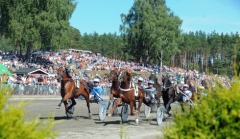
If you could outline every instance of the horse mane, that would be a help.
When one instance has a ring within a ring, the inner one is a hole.
[[[66,67],[65,69],[66,73],[68,77],[69,78],[73,78],[69,75],[69,71]]]

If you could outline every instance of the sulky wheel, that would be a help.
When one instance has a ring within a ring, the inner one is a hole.
[[[99,110],[99,118],[101,121],[105,121],[104,120],[106,116],[106,106],[107,108],[106,103],[105,101],[100,101],[99,105],[100,103]]]
[[[161,125],[162,122],[164,117],[164,111],[165,109],[163,105],[160,105],[157,109],[156,117],[157,121],[157,124],[160,125]]]

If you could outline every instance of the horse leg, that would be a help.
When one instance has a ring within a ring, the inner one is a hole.
[[[165,113],[169,114],[170,108],[170,104],[174,101],[172,100],[174,99],[170,98],[166,106],[166,110]]]
[[[137,113],[136,116],[136,121],[135,119],[136,123],[139,123],[139,113]]]
[[[72,103],[68,108],[69,111],[74,105],[75,107],[76,103],[76,102],[74,98],[71,98]]]
[[[65,109],[66,111],[71,114],[73,113],[71,113],[68,111],[67,111],[68,107],[68,105],[67,101],[61,101],[64,103]]]
[[[62,103],[62,101],[63,103],[62,98],[60,102],[57,106],[56,109],[60,109]]]
[[[145,98],[140,98],[138,102],[138,107],[137,111],[138,113],[136,115],[136,121],[135,119],[136,123],[139,123],[139,119],[140,109],[143,102],[143,99]],[[135,111],[136,109],[136,104],[135,106]],[[135,103],[136,103],[136,102],[135,101]]]
[[[109,112],[108,116],[111,116],[115,108],[122,102],[122,98],[117,98],[117,100],[115,104],[111,109]]]
[[[139,112],[137,111],[133,111],[134,103],[136,102],[130,102],[129,106],[130,104],[130,108],[131,114],[132,116],[137,114]]]
[[[62,100],[64,103],[64,104],[68,102],[66,101],[71,98],[71,94],[69,93],[70,94],[66,94]],[[72,114],[74,113],[67,108],[70,106],[66,105],[65,105],[65,108],[68,113]],[[73,102],[72,101],[72,103],[73,103]],[[67,107],[66,108],[66,106],[67,106]]]
[[[137,112],[140,112],[141,104],[142,106],[143,100],[145,98],[142,98],[138,100],[138,107]]]
[[[107,112],[108,111],[110,106],[112,106],[113,102],[113,96],[111,92],[109,95],[109,98],[110,96],[107,108]]]

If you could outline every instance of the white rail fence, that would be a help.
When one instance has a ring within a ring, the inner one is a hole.
[[[11,89],[12,89],[13,93],[13,95],[56,95],[56,96],[60,95],[60,86],[56,85],[42,85],[34,84],[30,85],[20,84],[9,84],[11,85],[4,84],[0,84],[0,89],[5,88],[3,87],[7,87]],[[104,93],[103,91],[103,95],[109,95],[110,91],[110,88],[108,87],[103,87]]]

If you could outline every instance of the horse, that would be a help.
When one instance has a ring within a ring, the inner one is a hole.
[[[178,87],[174,86],[172,86],[172,84],[168,77],[169,76],[164,76],[162,80],[163,84],[163,88],[162,93],[165,109],[165,113],[169,115],[170,116],[172,115],[168,112],[170,112],[171,108],[170,104],[176,101],[180,102],[180,104],[182,108],[183,112],[184,111],[183,106],[183,97],[184,95],[178,91]]]
[[[84,80],[80,80],[80,84],[78,84],[79,87],[77,88],[73,79],[70,77],[68,69],[64,68],[65,67],[60,67],[57,72],[57,81],[61,83],[61,94],[62,100],[60,101],[64,103],[66,112],[70,114],[73,114],[73,110],[72,112],[71,109],[76,103],[75,98],[78,98],[81,94],[85,99],[87,104],[89,116],[90,120],[91,118],[90,103],[89,96],[90,92],[90,88],[88,86],[87,82]],[[72,103],[69,107],[67,101],[69,98],[72,102]]]
[[[151,105],[144,99],[145,95],[145,93],[144,89],[140,86],[135,85],[132,81],[132,78],[130,73],[126,70],[121,72],[121,75],[119,75],[119,79],[121,80],[119,88],[117,92],[117,100],[115,104],[110,111],[108,115],[109,116],[111,116],[113,112],[114,109],[122,102],[123,102],[130,105],[130,113],[131,115],[135,115],[139,113],[143,101],[147,106]],[[138,100],[138,106],[137,111],[133,111],[133,107],[136,107],[136,100]],[[138,122],[138,117],[136,120],[137,124]]]
[[[149,78],[149,80],[153,80],[154,81],[154,85],[153,86],[156,90],[157,91],[156,98],[158,103],[157,104],[159,107],[160,103],[160,99],[162,95],[162,87],[159,82],[157,76],[155,74],[151,74]]]
[[[109,101],[107,108],[108,111],[109,107],[110,106],[111,106],[113,102],[114,97],[118,98],[119,97],[117,93],[117,92],[119,89],[119,87],[120,83],[118,79],[119,75],[119,73],[117,71],[113,70],[110,72],[109,79],[109,81],[112,82],[112,85],[110,89],[109,100]]]

